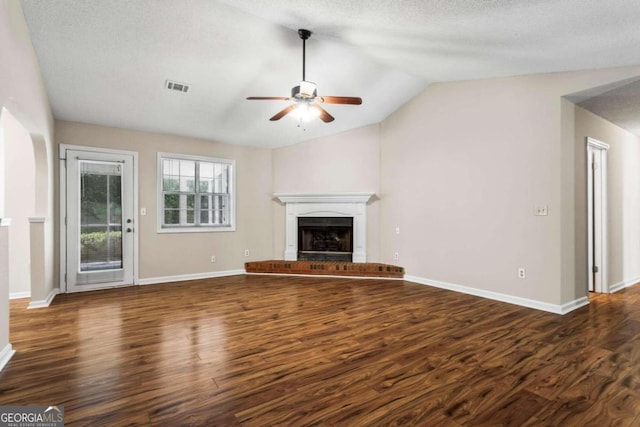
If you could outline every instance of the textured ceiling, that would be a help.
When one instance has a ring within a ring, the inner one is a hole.
[[[287,145],[381,121],[433,82],[632,65],[640,64],[640,4],[635,0],[481,0],[377,0],[373,1],[349,0],[300,1],[296,0],[134,0],[22,0],[22,4],[45,81],[55,117],[59,119],[206,138],[231,143],[268,147]],[[301,43],[295,29],[308,28],[314,33],[307,43],[307,79],[317,83],[319,95],[361,96],[363,106],[328,105],[326,109],[337,119],[328,125],[317,120],[300,129],[295,121],[287,117],[275,123],[267,119],[286,106],[287,102],[245,101],[246,96],[286,96],[301,79]],[[167,78],[192,85],[188,94],[166,91],[163,84]]]

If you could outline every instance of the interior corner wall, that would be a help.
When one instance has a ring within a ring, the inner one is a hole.
[[[379,238],[380,222],[379,218],[380,162],[379,125],[375,124],[359,128],[328,137],[324,137],[290,146],[273,149],[273,193],[329,193],[372,192],[377,195],[367,204],[367,262],[378,262],[380,253]],[[273,231],[274,253],[276,259],[283,259],[285,247],[285,206],[274,200],[273,205]]]
[[[610,287],[616,289],[640,282],[640,138],[604,119],[578,106],[575,106],[576,193],[576,214],[575,218],[576,230],[576,285],[586,289],[588,281],[587,238],[587,171],[586,138],[590,137],[609,144],[608,157],[608,210],[608,273],[607,282]]]
[[[178,276],[186,277],[192,275],[243,271],[245,261],[269,259],[273,258],[271,202],[272,197],[271,178],[271,150],[246,147],[193,138],[62,121],[56,121],[56,139],[58,144],[86,146],[138,152],[139,208],[146,208],[146,216],[137,215],[139,235],[139,277],[141,281],[173,280]],[[236,231],[185,233],[157,233],[157,152],[163,152],[230,159],[236,161]],[[249,249],[250,257],[244,257],[244,249]],[[212,255],[216,255],[216,263],[209,262]]]

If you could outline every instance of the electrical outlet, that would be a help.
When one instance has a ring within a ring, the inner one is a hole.
[[[523,279],[526,277],[526,272],[525,268],[518,268],[518,278]]]
[[[547,216],[548,214],[548,205],[538,205],[536,206],[535,207],[535,215],[538,216]]]
[[[399,254],[400,253],[396,252],[394,254],[394,260],[397,261],[399,260]]]
[[[210,261],[212,263],[216,263],[216,256],[214,255],[212,255]]]
[[[250,252],[249,249],[245,249],[244,254],[245,257],[249,257],[250,256]]]

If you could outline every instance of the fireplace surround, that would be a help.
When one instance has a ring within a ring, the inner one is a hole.
[[[273,196],[286,205],[285,245],[284,260],[293,261],[298,261],[298,240],[299,236],[298,223],[299,218],[325,217],[323,218],[337,217],[352,218],[353,222],[352,241],[352,262],[362,263],[367,261],[366,246],[366,237],[367,203],[375,193],[328,193],[318,194],[278,193]]]

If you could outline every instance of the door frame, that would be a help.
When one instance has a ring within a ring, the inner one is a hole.
[[[587,216],[588,240],[587,245],[588,269],[587,273],[588,281],[587,291],[606,293],[610,292],[608,280],[608,232],[607,225],[608,217],[607,213],[608,209],[607,193],[608,181],[608,171],[607,169],[609,144],[587,136],[586,140],[587,162]],[[601,250],[602,257],[600,270],[602,281],[601,289],[596,289],[593,276],[594,259],[594,202],[593,198],[594,178],[594,171],[591,162],[589,162],[589,152],[591,149],[600,151],[601,155],[601,162],[599,170],[601,181],[601,210],[600,214],[602,247]]]
[[[138,152],[112,149],[64,144],[59,144],[59,161],[58,165],[59,173],[59,235],[59,276],[60,292],[67,293],[66,270],[67,256],[66,233],[67,235],[66,213],[67,202],[66,187],[66,154],[67,150],[84,151],[90,153],[95,153],[121,155],[128,155],[133,157],[133,192],[134,204],[133,208],[134,216],[133,269],[133,285],[139,285],[139,212],[138,205],[139,201],[138,158]]]

